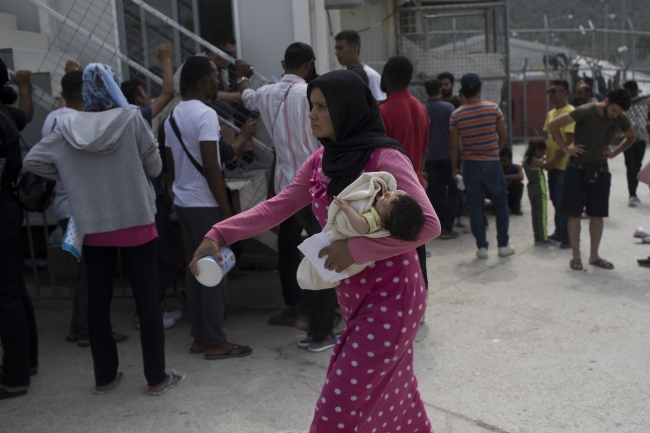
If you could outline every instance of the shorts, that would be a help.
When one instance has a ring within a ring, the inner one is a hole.
[[[609,199],[611,184],[611,172],[601,172],[597,184],[592,186],[587,186],[584,182],[582,169],[568,165],[565,172],[564,187],[562,201],[562,212],[568,214],[569,216],[578,218],[582,216],[584,210],[589,217],[608,217]]]

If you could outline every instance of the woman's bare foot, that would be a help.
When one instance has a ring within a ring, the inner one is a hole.
[[[95,387],[96,392],[104,392],[108,390],[113,386],[114,386],[114,382],[117,380],[118,381],[122,379],[124,375],[122,374],[124,373],[120,372],[118,377],[106,385],[100,386]]]
[[[149,387],[149,391],[155,393],[156,393],[162,390],[166,387],[169,382],[169,375],[167,374],[165,379],[160,383],[154,386]],[[173,379],[172,384],[176,384],[177,383],[182,379],[182,375],[180,375],[176,373],[170,373],[173,375]]]
[[[309,316],[299,315],[295,323],[295,327],[300,330],[302,331],[309,332],[310,330],[310,318]]]

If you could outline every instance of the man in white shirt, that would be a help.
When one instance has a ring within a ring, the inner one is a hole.
[[[237,61],[235,71],[242,94],[242,101],[247,109],[259,112],[264,123],[272,138],[275,152],[274,173],[269,190],[269,199],[293,181],[305,161],[321,146],[312,134],[311,123],[308,117],[310,109],[307,97],[307,79],[313,79],[316,75],[314,67],[315,55],[309,44],[295,42],[287,48],[282,63],[285,73],[278,83],[263,86],[256,91],[250,88],[247,79],[253,73],[247,62]],[[296,279],[296,274],[301,260],[297,247],[301,242],[301,233],[304,228],[310,236],[322,230],[309,205],[282,223],[278,234],[279,269],[285,304],[290,308],[282,314],[271,318],[269,324],[283,326],[296,326],[304,330],[310,330],[313,337],[307,346],[313,351],[320,351],[333,346],[334,340],[331,334],[336,300],[334,289],[318,291],[301,291]]]
[[[360,60],[360,50],[361,40],[359,34],[353,30],[343,30],[335,36],[335,54],[340,64],[347,67],[354,66],[361,66],[367,74],[369,79],[369,86],[373,95],[378,102],[386,99],[386,95],[381,89],[381,75],[371,67],[363,64]]]
[[[216,64],[206,57],[194,56],[186,61],[180,74],[180,87],[182,99],[165,123],[166,149],[168,168],[173,177],[174,207],[179,220],[188,263],[205,235],[215,223],[228,218],[232,215],[226,192],[219,153],[220,128],[216,112],[205,104],[208,99],[216,99],[219,85]],[[247,356],[253,352],[249,346],[237,345],[227,341],[223,326],[226,298],[226,277],[215,287],[203,287],[188,271],[186,277],[186,288],[187,304],[191,326],[191,335],[194,339],[190,353],[204,353],[205,359],[220,359]]]

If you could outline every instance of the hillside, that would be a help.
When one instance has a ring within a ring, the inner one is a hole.
[[[577,28],[581,25],[588,29],[588,20],[592,21],[597,28],[604,28],[605,14],[605,8],[602,0],[565,0],[561,2],[557,0],[510,0],[511,24],[511,29],[544,29],[543,16],[545,12],[549,18],[573,15],[573,19],[558,18],[552,21],[551,28]],[[590,32],[584,35],[579,32],[571,33],[566,33],[557,32],[551,40],[551,44],[570,47],[586,55],[591,55],[592,45],[592,37]],[[650,31],[650,5],[648,0],[627,0],[627,13],[634,25],[636,30]],[[622,16],[621,11],[621,0],[608,0],[608,14],[616,14],[609,20],[608,27],[614,29],[621,29]],[[637,41],[637,55],[639,60],[650,57],[650,37],[640,37]],[[618,57],[617,49],[622,45],[621,35],[610,34],[608,46],[611,61]],[[604,58],[604,36],[601,32],[596,35],[596,56]],[[518,34],[517,37],[533,41],[544,42],[546,35],[542,32],[531,34]],[[627,36],[627,44],[630,54],[632,49],[632,38]]]

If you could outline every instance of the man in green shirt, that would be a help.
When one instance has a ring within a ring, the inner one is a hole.
[[[611,175],[608,170],[607,160],[615,157],[631,146],[636,141],[636,135],[625,112],[629,109],[631,102],[629,93],[621,89],[610,91],[603,102],[585,104],[571,112],[561,115],[550,122],[549,127],[551,133],[560,148],[570,156],[566,169],[562,210],[568,214],[568,230],[574,258],[570,261],[571,270],[583,270],[580,251],[580,219],[584,209],[590,218],[590,233],[591,243],[589,264],[606,269],[614,269],[613,264],[601,258],[598,251],[603,229],[603,218],[608,216],[608,206],[611,183]],[[575,122],[574,144],[567,145],[561,133],[561,128]],[[620,128],[626,138],[613,150],[609,149],[608,143]]]

